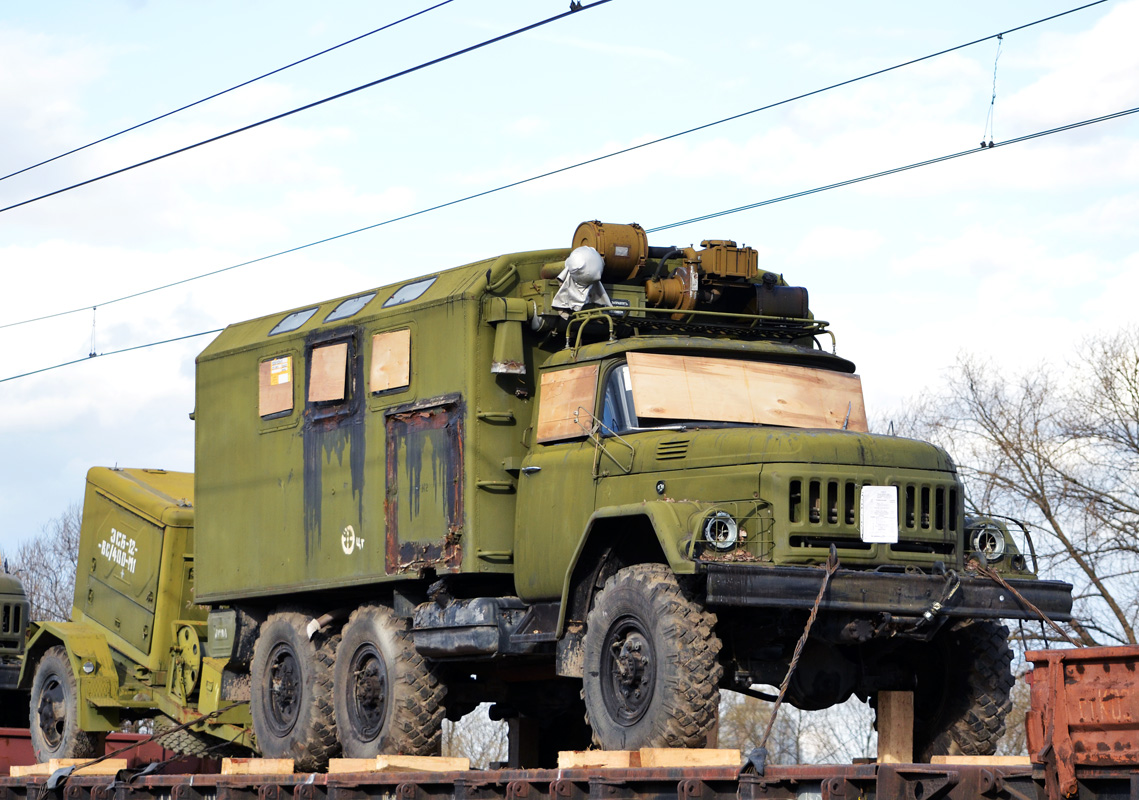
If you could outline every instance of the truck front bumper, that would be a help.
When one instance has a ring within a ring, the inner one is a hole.
[[[960,585],[947,601],[942,600],[952,576],[839,569],[831,578],[820,607],[820,611],[862,614],[888,613],[896,617],[921,617],[941,600],[944,605],[937,613],[948,617],[980,619],[1036,619],[1037,615],[1006,589],[992,580],[967,572],[958,573]],[[706,563],[699,566],[707,576],[706,601],[708,605],[809,610],[813,605],[825,574],[822,567],[760,567],[750,564]],[[1005,579],[1022,596],[1055,621],[1070,621],[1072,604],[1071,585],[1060,581]]]

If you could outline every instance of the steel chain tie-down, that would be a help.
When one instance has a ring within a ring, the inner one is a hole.
[[[44,783],[40,784],[36,800],[44,800],[50,792],[60,787],[74,771],[102,762],[153,741],[159,741],[169,735],[189,728],[193,725],[215,718],[247,701],[239,701],[161,732],[156,732],[144,739],[130,743],[110,752],[82,763],[57,769]],[[143,772],[150,772],[175,759],[148,764]],[[227,744],[223,739],[215,747]]]
[[[1006,581],[1002,576],[990,567],[977,564],[976,573],[992,580],[1008,591],[1022,604],[1050,626],[1069,643],[1076,649],[1084,646],[1077,642],[1055,622]]]
[[[767,754],[766,744],[776,721],[779,710],[813,625],[817,617],[820,606],[829,584],[830,579],[840,566],[836,548],[832,543],[826,564],[822,583],[811,610],[804,630],[796,646],[785,677],[782,682],[768,723],[759,746],[748,754],[746,767],[753,767],[757,774],[763,774]]]

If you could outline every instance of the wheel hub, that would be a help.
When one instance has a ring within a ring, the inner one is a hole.
[[[59,746],[63,739],[66,718],[63,687],[59,680],[53,677],[47,682],[41,695],[37,710],[38,723],[45,740],[50,747],[55,748]]]
[[[387,689],[387,671],[383,657],[374,645],[368,644],[358,649],[353,656],[350,673],[353,677],[349,710],[350,719],[360,738],[366,741],[376,738],[382,730],[386,711]]]
[[[655,681],[655,655],[650,638],[639,621],[631,618],[617,622],[608,635],[603,668],[608,678],[602,682],[607,707],[611,709],[615,720],[624,725],[632,725],[644,716],[652,700]]]
[[[274,735],[282,737],[288,734],[296,724],[300,711],[301,678],[298,661],[292,649],[280,643],[272,652],[269,661],[269,671],[270,677],[268,683],[267,721]]]

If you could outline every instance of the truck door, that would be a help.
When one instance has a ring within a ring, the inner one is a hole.
[[[560,597],[566,573],[588,521],[594,510],[595,484],[593,473],[595,446],[589,438],[597,402],[599,363],[549,370],[541,375],[535,442],[522,464],[519,481],[514,550],[516,592],[526,601],[547,600]]]

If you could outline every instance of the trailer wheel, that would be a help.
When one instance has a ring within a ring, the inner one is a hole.
[[[307,772],[323,770],[331,757],[337,755],[338,747],[332,703],[332,663],[338,636],[327,636],[318,631],[310,640],[306,632],[309,617],[301,612],[289,611],[272,614],[262,626],[255,646],[251,667],[252,687],[250,708],[257,747],[263,756],[273,758],[292,758],[298,770]]]
[[[720,641],[714,632],[715,616],[682,589],[676,577],[666,565],[648,564],[624,568],[610,578],[596,598],[587,620],[584,648],[583,694],[594,743],[604,750],[628,750],[646,747],[702,747],[715,724],[723,669],[718,660]]]
[[[79,726],[79,698],[78,686],[65,646],[55,646],[46,651],[36,667],[31,690],[30,732],[33,749],[38,762],[43,763],[55,758],[90,758],[100,754],[105,735],[81,730]]]
[[[1010,694],[1014,681],[1011,669],[1012,654],[1007,642],[1007,627],[995,622],[982,621],[937,635],[916,668],[914,755],[918,761],[928,761],[932,755],[992,755],[1005,731],[1005,719],[1011,707]]]
[[[441,750],[444,687],[425,660],[415,650],[405,621],[397,618],[389,608],[367,604],[355,610],[343,630],[337,653],[334,673],[336,722],[345,758],[364,758],[382,754],[437,755]]]

